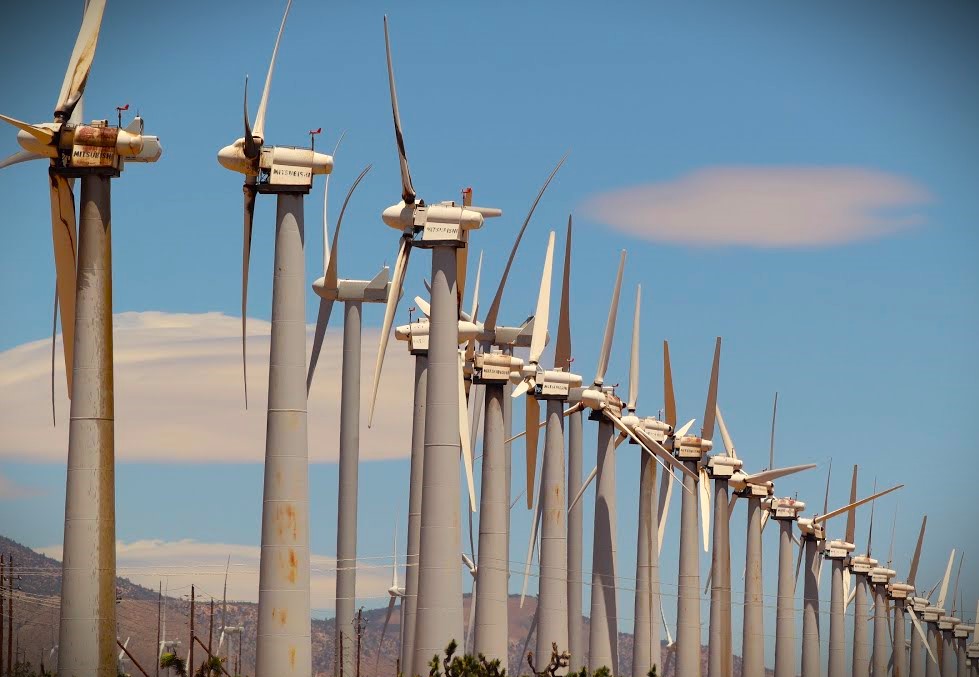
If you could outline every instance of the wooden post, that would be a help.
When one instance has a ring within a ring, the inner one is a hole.
[[[4,624],[3,603],[4,595],[3,588],[4,574],[5,556],[0,553],[0,674],[3,674],[3,652]]]
[[[362,642],[362,633],[363,629],[362,616],[362,607],[357,611],[356,628],[357,645],[356,650],[357,650],[356,661],[356,677],[361,677],[361,664]]]
[[[149,677],[147,673],[123,644],[117,639],[117,644],[131,661],[140,671],[145,677]]]
[[[8,613],[9,625],[7,641],[7,672],[8,676],[13,674],[12,668],[14,624],[13,607],[13,583],[14,577],[13,558],[12,553],[8,557]]]
[[[207,646],[208,652],[210,655],[212,651],[213,631],[214,609],[214,601],[213,596],[210,601],[209,635],[208,644]]]
[[[194,640],[195,634],[194,630],[195,626],[194,618],[195,612],[195,588],[192,583],[191,589],[190,610],[190,637],[189,660],[189,664],[187,667],[189,674],[194,674]]]
[[[155,676],[159,677],[159,657],[162,638],[162,631],[161,627],[162,619],[162,580],[159,584],[158,597],[158,624],[157,633],[156,654],[157,658],[155,661]]]

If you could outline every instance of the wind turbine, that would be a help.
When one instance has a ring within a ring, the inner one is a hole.
[[[669,448],[686,469],[683,480],[685,490],[682,495],[676,636],[676,672],[686,676],[699,677],[701,670],[699,565],[697,515],[699,502],[704,546],[706,551],[709,528],[709,489],[706,476],[701,473],[701,461],[704,455],[711,450],[714,427],[721,342],[720,336],[716,341],[701,436],[675,435]],[[671,369],[667,368],[667,423],[675,427],[675,398],[673,394]],[[668,344],[664,341],[664,358],[668,365]]]
[[[895,657],[894,666],[895,675],[909,675],[913,677],[923,677],[925,672],[923,649],[927,650],[932,660],[937,663],[937,658],[932,655],[927,636],[916,614],[924,610],[929,604],[927,598],[916,597],[915,581],[928,517],[924,515],[915,550],[911,560],[906,582],[891,582],[888,586],[888,595],[893,602],[895,615],[893,644]],[[905,613],[910,617],[915,630],[911,637],[910,662],[904,651],[898,651],[897,647],[904,647]]]
[[[796,563],[795,584],[797,584],[799,568],[804,556],[805,563],[802,657],[802,677],[818,677],[821,673],[819,667],[819,650],[820,642],[819,619],[819,583],[823,556],[829,557],[829,549],[826,538],[826,525],[830,519],[845,513],[853,513],[856,508],[904,486],[899,485],[858,500],[853,500],[847,505],[832,511],[828,511],[829,486],[832,466],[827,475],[827,482],[822,512],[811,517],[803,517],[799,515],[796,519],[800,532],[799,556]],[[838,552],[849,552],[844,548],[836,547]],[[843,579],[842,572],[839,578],[841,591]],[[854,493],[850,499],[856,499]]]
[[[473,600],[475,615],[468,629],[474,633],[474,653],[485,655],[489,660],[498,659],[505,665],[508,659],[508,608],[510,469],[511,461],[506,440],[508,419],[507,410],[511,402],[507,395],[512,388],[510,372],[522,369],[523,361],[513,356],[514,346],[530,346],[530,337],[524,327],[508,327],[496,325],[508,275],[522,237],[543,194],[563,162],[562,158],[541,187],[518,233],[492,303],[484,321],[480,324],[476,318],[477,305],[475,294],[471,319],[479,329],[477,337],[481,349],[471,356],[472,387],[483,387],[483,440],[478,553],[479,566],[470,569],[475,575]],[[476,400],[474,411],[478,413],[479,401]],[[471,430],[475,434],[478,425],[474,423]]]
[[[516,398],[526,394],[527,494],[532,498],[536,463],[540,398],[547,402],[546,415],[545,444],[536,514],[548,516],[542,521],[536,657],[550,656],[552,642],[559,647],[568,647],[566,515],[563,420],[563,404],[568,398],[570,389],[581,385],[581,376],[566,370],[570,363],[570,347],[562,338],[570,335],[559,329],[554,369],[546,370],[540,363],[546,340],[555,236],[553,230],[549,237],[543,268],[528,362],[522,369],[511,373],[511,378],[517,385],[510,397]],[[566,322],[566,305],[562,303],[559,327]],[[536,529],[532,527],[531,550],[536,536]],[[565,269],[571,265],[566,255]]]
[[[954,633],[956,626],[960,624],[961,620],[955,616],[959,577],[964,556],[960,555],[959,564],[951,599],[951,611],[946,614],[941,614],[934,623],[938,630],[938,640],[942,645],[942,675],[956,675],[957,664],[957,656]],[[943,608],[949,580],[948,575],[952,569],[949,565],[943,583],[938,606]],[[952,561],[950,557],[950,566]]]
[[[977,612],[974,618],[972,638],[972,642],[967,645],[966,650],[966,657],[970,665],[972,672],[971,674],[975,675],[979,666],[979,603],[977,603]]]
[[[426,396],[425,446],[423,478],[426,488],[422,495],[421,528],[426,535],[419,548],[419,571],[413,655],[410,667],[411,674],[423,674],[432,655],[440,651],[454,638],[462,637],[462,586],[457,564],[460,551],[459,514],[460,485],[457,465],[461,451],[459,404],[457,396],[459,364],[457,348],[459,302],[464,284],[468,232],[483,226],[484,217],[501,216],[501,210],[458,205],[452,202],[429,205],[419,199],[412,184],[402,133],[386,18],[384,24],[389,85],[402,180],[401,202],[384,210],[382,218],[386,224],[402,233],[386,305],[379,350],[375,366],[369,418],[372,422],[381,368],[411,249],[411,247],[432,248],[432,295],[429,331],[428,386]]]
[[[394,536],[394,542],[392,558],[392,581],[391,585],[387,590],[389,597],[389,603],[386,610],[384,622],[376,653],[375,666],[375,676],[380,674],[378,669],[380,658],[380,654],[387,628],[394,610],[395,604],[400,601],[401,605],[401,619],[399,622],[402,632],[402,640],[403,642],[404,619],[404,610],[405,588],[399,584],[397,558],[397,527]]]
[[[636,412],[639,394],[639,365],[641,290],[640,284],[636,292],[630,362],[628,402],[623,403],[611,389],[602,387],[604,376],[579,394],[580,405],[592,409],[591,417],[599,421],[599,462],[580,491],[579,497],[591,480],[614,473],[614,453],[619,444],[626,440],[640,447],[640,498],[638,522],[633,661],[632,672],[637,677],[644,675],[654,666],[662,669],[659,638],[662,610],[659,589],[659,551],[662,541],[657,520],[654,460],[665,467],[664,479],[674,476],[670,466],[687,471],[662,445],[673,432],[672,428],[655,419],[637,417]],[[604,639],[614,651],[616,643],[614,548],[606,548],[602,539],[595,537],[592,594],[592,636],[597,642],[597,650],[604,649]],[[600,480],[596,500],[594,534],[608,532],[606,539],[615,543],[615,509],[614,484],[602,494]],[[623,252],[606,330],[606,338],[599,366],[607,365],[624,257]],[[595,633],[596,619],[604,613],[606,620]],[[613,557],[609,568],[604,552],[611,549]],[[593,669],[597,669],[603,661],[591,659]],[[614,655],[607,664],[616,665],[618,656]],[[596,570],[604,575],[596,581]],[[615,429],[620,431],[612,442]]]
[[[279,29],[254,127],[250,126],[247,110],[247,78],[244,111],[244,136],[219,151],[218,162],[227,169],[244,174],[244,232],[242,278],[242,351],[244,368],[247,285],[255,199],[257,194],[275,194],[277,199],[275,235],[271,338],[262,520],[256,659],[256,675],[310,674],[312,664],[309,619],[309,516],[305,341],[304,196],[310,192],[313,176],[332,172],[333,158],[311,149],[266,145],[265,124],[272,76],[278,50],[292,1],[288,0]]]
[[[340,404],[337,539],[336,619],[354,619],[356,597],[358,482],[360,439],[360,384],[362,309],[364,303],[385,303],[390,285],[388,279],[389,269],[385,266],[370,280],[343,279],[338,277],[339,237],[343,216],[353,192],[370,169],[369,164],[353,182],[344,200],[335,229],[332,246],[328,247],[327,206],[329,176],[324,194],[323,234],[324,240],[324,275],[313,283],[313,290],[320,298],[318,314],[306,385],[309,392],[334,302],[342,301],[344,314]],[[340,633],[348,646],[353,646],[355,631],[351,622],[334,623],[335,646],[340,646]],[[336,651],[335,660],[346,660],[343,671],[353,673],[355,657],[352,653],[342,657]],[[339,673],[338,664],[333,667]]]
[[[755,596],[760,600],[760,534],[771,512],[764,512],[758,523],[758,539],[755,543],[757,554],[752,549],[751,494],[753,486],[760,493],[768,495],[774,492],[773,480],[815,467],[814,463],[777,469],[773,467],[774,457],[774,411],[769,468],[759,473],[750,474],[743,471],[743,461],[739,459],[719,407],[715,407],[715,414],[721,433],[725,454],[712,454],[701,469],[704,485],[709,487],[709,479],[714,480],[714,527],[711,569],[707,584],[711,592],[711,617],[708,668],[711,675],[726,675],[731,673],[732,632],[731,627],[730,537],[729,524],[737,498],[743,495],[749,495],[749,546],[746,566],[745,639],[743,652],[750,660],[752,652],[748,646],[754,646],[754,658],[763,662],[762,648],[748,641],[747,615],[750,609],[748,599]],[[761,634],[761,628],[750,628],[753,638]],[[758,568],[757,580],[747,573]],[[729,501],[729,487],[736,492]],[[758,583],[758,589],[751,590],[751,582]],[[757,501],[757,510],[762,511],[760,497]],[[709,490],[701,493],[709,497]]]
[[[68,394],[71,399],[66,489],[62,598],[59,632],[59,670],[64,674],[112,675],[115,669],[116,626],[114,598],[115,576],[114,400],[113,396],[111,236],[111,180],[119,177],[127,162],[156,162],[163,152],[157,137],[143,134],[143,120],[138,116],[125,128],[112,126],[105,119],[83,124],[80,102],[91,70],[105,6],[104,0],[91,0],[87,4],[51,121],[32,125],[0,114],[0,119],[18,128],[17,140],[23,150],[0,162],[0,168],[24,161],[48,158],[53,244],[57,282],[56,304],[60,307]],[[81,178],[80,217],[76,231],[73,179]]]
[[[906,652],[906,645],[903,641],[903,627],[901,644],[897,644],[890,635],[889,592],[891,580],[896,576],[897,572],[890,568],[893,563],[893,553],[897,519],[897,512],[895,511],[889,554],[886,565],[873,567],[868,574],[868,579],[873,597],[874,609],[874,626],[873,649],[871,667],[873,676],[887,677],[889,665],[894,663],[896,654]],[[889,659],[887,648],[889,641],[892,645]]]
[[[618,616],[616,578],[616,510],[615,453],[616,425],[625,428],[621,421],[623,402],[615,394],[613,388],[604,385],[605,374],[610,357],[625,260],[625,250],[621,253],[595,376],[592,384],[580,394],[580,402],[591,409],[590,419],[596,421],[598,426],[595,505],[594,509],[590,623],[589,630],[589,669],[593,672],[604,666],[618,666]]]

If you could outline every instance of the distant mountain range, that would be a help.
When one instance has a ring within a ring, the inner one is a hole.
[[[16,580],[13,611],[15,653],[36,666],[42,659],[46,667],[52,667],[52,648],[57,644],[61,581],[61,563],[0,535],[0,553],[14,557]],[[118,577],[117,589],[120,600],[117,606],[118,637],[123,641],[129,639],[127,648],[141,666],[154,677],[159,614],[158,593]],[[400,609],[396,606],[378,659],[378,644],[384,621],[385,609],[364,610],[365,627],[362,643],[362,672],[364,677],[394,676],[400,630]],[[527,636],[536,606],[536,599],[528,596],[522,609],[517,595],[509,598],[509,673],[528,674],[524,645],[533,650],[535,638]],[[228,601],[227,624],[244,626],[241,650],[241,675],[254,674],[257,607],[256,603]],[[334,649],[333,634],[334,620],[313,620],[311,622],[313,673],[316,677],[331,677]],[[190,637],[189,622],[190,601],[184,598],[167,597],[163,601],[166,608],[166,638],[181,641],[179,654],[185,658]],[[216,606],[211,638],[210,604],[198,601],[195,610],[196,635],[217,653],[221,621],[220,605]],[[632,635],[619,633],[619,674],[631,674]],[[227,665],[232,675],[238,653],[238,642],[235,638],[219,650],[222,656],[230,655]],[[674,654],[664,648],[665,666],[659,673],[665,677],[673,677]],[[741,657],[734,656],[734,677],[741,676]],[[204,658],[204,653],[198,645],[195,649],[195,662]],[[702,647],[703,671],[706,675],[707,649]],[[126,665],[126,671],[135,676],[142,674],[135,667]],[[467,595],[463,603],[467,610],[471,598]],[[356,647],[345,647],[344,651],[356,651]],[[3,614],[7,613],[5,591]],[[9,629],[9,619],[5,617],[4,622]]]

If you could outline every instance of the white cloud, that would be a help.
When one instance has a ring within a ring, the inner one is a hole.
[[[155,312],[128,312],[114,316],[115,435],[117,461],[213,462],[261,462],[264,458],[270,323],[248,318],[249,410],[243,406],[240,346],[240,319],[218,313],[178,314]],[[0,457],[34,461],[65,462],[67,450],[69,404],[65,392],[64,366],[59,337],[55,379],[58,409],[58,427],[52,427],[50,408],[50,340],[33,341],[0,353]],[[409,449],[414,369],[405,345],[392,339],[389,345],[373,429],[365,424],[379,331],[363,331],[361,458],[369,461],[409,456]],[[311,462],[335,462],[337,458],[341,353],[341,333],[331,331],[325,340],[309,401],[309,453]]]
[[[883,172],[853,167],[719,167],[697,171],[672,181],[634,186],[591,196],[582,206],[583,215],[641,239],[699,246],[740,245],[766,248],[827,246],[876,238],[907,230],[925,222],[921,213],[915,210],[932,199],[926,190],[907,179]]]
[[[191,584],[195,584],[200,599],[209,594],[219,599],[222,595],[225,571],[229,555],[231,560],[228,576],[228,600],[258,602],[260,547],[239,544],[207,543],[187,539],[178,541],[140,540],[127,543],[118,540],[116,545],[117,575],[154,590],[164,580],[171,597],[188,592]],[[357,581],[358,599],[370,607],[382,606],[387,603],[391,572],[391,557],[363,560],[358,563]],[[311,608],[317,611],[333,610],[335,603],[335,584],[336,562],[334,557],[310,554],[310,586]],[[60,561],[63,546],[53,545],[36,550]],[[403,571],[398,578],[403,580]]]

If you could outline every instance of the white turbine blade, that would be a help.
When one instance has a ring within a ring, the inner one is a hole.
[[[593,468],[580,487],[568,509],[569,514],[571,512],[581,498],[592,481],[594,480],[597,475],[597,466],[593,467]]]
[[[105,0],[89,0],[86,5],[81,26],[67,67],[65,76],[55,109],[67,118],[83,94],[96,49],[105,4]]]
[[[733,494],[729,502],[728,507],[728,517],[729,523],[732,518],[734,507],[739,497],[738,494]]]
[[[643,442],[640,442],[645,450],[654,455],[657,459],[661,459],[672,468],[678,470],[696,480],[698,480],[697,473],[687,468],[685,464],[678,460],[671,454],[658,442],[652,438],[640,428],[639,433],[642,437]],[[674,479],[680,480],[674,474]]]
[[[4,121],[21,130],[26,132],[42,143],[51,144],[54,139],[54,132],[46,128],[36,127],[30,124],[11,117],[0,114],[0,120]]]
[[[952,549],[944,577],[941,584],[937,606],[941,608],[944,608],[952,569],[955,556],[955,549]]]
[[[324,186],[324,194],[322,218],[323,242],[323,266],[324,276],[328,276],[331,253],[336,247],[336,236],[331,249],[328,226],[328,206],[329,184],[332,173],[325,175]],[[339,146],[345,135],[345,131],[340,134],[332,154],[335,159]],[[341,216],[338,220],[338,226],[342,216],[343,210],[341,210]],[[359,183],[359,179],[355,183]]]
[[[853,502],[848,505],[822,515],[816,516],[813,520],[814,524],[826,521],[845,512],[849,512],[862,505],[873,500],[903,487],[905,485],[901,484],[871,495],[863,499]]]
[[[659,497],[658,514],[659,520],[657,552],[661,553],[664,540],[666,522],[669,511],[671,498],[673,487],[670,476],[664,473],[661,478],[659,490]]]
[[[425,316],[430,318],[431,314],[431,309],[430,304],[421,297],[417,296],[413,298],[415,303],[418,308]]]
[[[634,315],[630,362],[629,389],[629,399],[627,406],[630,410],[635,411],[639,394],[639,358],[640,324],[641,284],[637,287]]]
[[[934,663],[938,666],[938,660],[933,652],[928,638],[926,633],[913,609],[909,606],[905,607],[915,628],[921,639],[923,644],[927,651],[929,656]]]
[[[541,497],[538,492],[536,499],[536,505],[535,516],[532,525],[525,564],[524,576],[521,590],[520,607],[522,608],[525,599],[532,561],[537,539],[537,535],[542,515],[542,504]]]
[[[583,405],[579,403],[567,408],[562,412],[562,416],[566,417],[573,413],[577,412],[583,409]],[[504,440],[508,444],[527,435],[526,434],[526,429]],[[546,425],[546,420],[544,421],[540,421],[538,425],[538,430],[542,428]]]
[[[798,579],[802,561],[804,553],[804,541],[800,540],[798,542],[799,548],[796,566],[795,568],[794,589],[797,589]]]
[[[710,481],[705,467],[701,467],[699,475],[699,503],[703,541],[704,551],[709,552],[709,540],[711,511],[710,504]]]
[[[458,418],[460,435],[461,449],[465,469],[470,501],[470,512],[476,512],[477,507],[474,483],[472,450],[470,446],[469,424],[466,403],[464,368],[464,360],[463,351],[458,351]]]
[[[769,520],[771,515],[770,511],[766,509],[767,510],[763,510],[761,520],[761,530],[763,534],[763,532]]]
[[[474,323],[476,321],[479,304],[479,291],[481,275],[481,270],[483,258],[483,252],[481,251],[479,256],[476,276],[473,289],[473,293],[471,311],[470,315]]]
[[[794,466],[778,469],[769,469],[756,474],[748,475],[748,479],[754,484],[762,484],[786,476],[816,467],[816,464],[806,464],[802,465]]]
[[[61,319],[64,355],[67,383],[67,391],[70,399],[72,391],[74,334],[75,323],[77,234],[74,197],[71,182],[59,175],[51,175],[50,198],[53,248],[54,254],[59,308]]]
[[[546,342],[552,269],[553,265],[553,253],[555,241],[555,232],[551,231],[549,237],[544,263],[542,269],[541,284],[535,314],[535,320],[531,340],[529,363],[538,364]]]
[[[685,436],[693,425],[696,419],[691,419],[680,428],[675,431],[674,436],[679,438]]]
[[[518,246],[533,214],[539,202],[551,181],[567,158],[567,153],[557,164],[548,177],[537,195],[518,233],[510,252],[500,283],[485,319],[484,326],[487,331],[495,329],[498,315],[506,282],[514,260]]]
[[[851,574],[849,568],[844,568],[842,573],[843,583],[843,595],[845,602],[845,606],[849,605],[851,598]]]
[[[287,5],[280,26],[270,62],[261,99],[259,105],[252,134],[265,140],[264,128],[272,78],[280,42],[291,6],[293,0],[288,0]]]
[[[410,254],[410,236],[404,235],[400,241],[400,245],[386,302],[379,349],[375,365],[369,414],[368,427],[372,425],[381,371],[395,312],[398,304]]]
[[[371,169],[372,165],[368,164],[361,172],[352,184],[345,197],[338,217],[331,248],[327,248],[326,242],[328,234],[326,211],[327,190],[324,197],[324,288],[330,290],[338,289],[338,261],[339,253],[338,240],[345,211],[352,195],[361,181]],[[309,392],[332,311],[334,300],[330,299],[320,298],[314,337],[306,380],[307,396]],[[330,175],[326,176],[327,183]]]
[[[673,638],[670,631],[669,626],[666,619],[665,612],[663,605],[661,604],[660,606],[662,622],[667,635],[667,648],[671,647],[674,643]]]
[[[718,405],[715,410],[717,420],[720,430],[724,448],[728,457],[737,459],[734,443],[730,436],[719,407]]]
[[[251,245],[256,195],[256,177],[246,177],[243,187],[244,208],[243,213],[242,283],[241,296],[241,323],[243,384],[245,403],[245,408],[248,409],[246,335],[247,313],[247,300]]]
[[[402,199],[407,205],[415,204],[416,194],[412,184],[405,147],[400,117],[393,66],[388,26],[387,15],[383,19],[389,87],[396,138],[396,143],[398,148],[402,183]]]
[[[614,332],[622,278],[625,263],[626,251],[622,249],[615,284],[607,318],[599,360],[594,383],[599,384],[603,383],[610,355]]]
[[[0,169],[1,169],[23,162],[38,159],[44,159],[44,156],[38,154],[30,151],[23,150],[15,153],[0,162]]]

